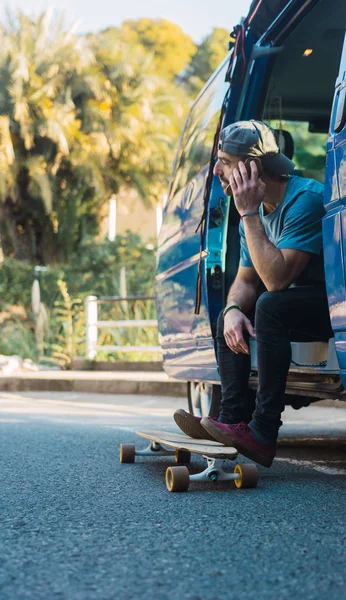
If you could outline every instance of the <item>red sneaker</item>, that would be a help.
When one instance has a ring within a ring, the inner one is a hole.
[[[190,437],[197,439],[203,439],[207,440],[216,441],[214,437],[205,430],[201,425],[201,418],[194,416],[182,409],[178,409],[173,416],[175,421],[178,426],[184,433]],[[209,418],[213,422],[217,420]]]
[[[276,445],[267,446],[259,443],[255,438],[252,429],[244,422],[232,425],[224,424],[204,417],[201,421],[201,426],[219,442],[237,449],[242,455],[266,467],[270,467],[276,455]]]

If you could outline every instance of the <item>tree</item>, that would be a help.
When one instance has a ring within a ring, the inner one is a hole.
[[[145,52],[141,46],[133,46],[121,40],[111,40],[108,34],[94,37],[92,46],[98,63],[107,82],[107,92],[103,100],[108,106],[108,114],[94,114],[94,121],[91,127],[103,131],[110,149],[108,160],[107,178],[108,184],[116,193],[120,185],[137,188],[144,203],[155,202],[162,197],[162,193],[167,186],[173,160],[175,148],[188,107],[188,100],[183,90],[155,73],[152,63],[153,57]]]
[[[119,35],[121,39],[130,45],[135,46],[141,45],[147,54],[152,55],[152,66],[157,74],[166,78],[172,80],[188,65],[191,58],[196,51],[196,47],[189,35],[185,34],[179,26],[165,19],[160,19],[154,20],[147,18],[142,18],[138,20],[125,20],[115,37]],[[110,30],[114,34],[114,28]]]
[[[58,259],[54,241],[58,233],[58,223],[56,217],[55,199],[59,196],[60,186],[57,175],[64,162],[73,161],[74,155],[83,147],[84,139],[81,130],[81,124],[73,99],[79,85],[88,90],[93,86],[90,71],[94,63],[94,57],[84,42],[70,31],[64,29],[63,19],[53,24],[51,12],[45,12],[35,22],[20,12],[15,18],[9,15],[7,27],[0,27],[0,40],[2,51],[0,58],[0,208],[3,234],[12,247],[15,257],[24,260],[34,259],[43,262],[50,262]]]
[[[17,259],[46,263],[66,261],[86,233],[95,233],[101,205],[121,186],[137,187],[144,201],[151,202],[160,197],[167,183],[173,158],[173,148],[178,138],[187,104],[183,91],[156,74],[152,64],[153,58],[140,46],[136,48],[119,38],[115,43],[108,35],[82,37],[64,29],[63,21],[53,23],[51,14],[47,12],[34,21],[20,13],[0,30],[0,41],[3,49],[0,59],[0,214],[5,245]]]
[[[198,47],[196,53],[194,54],[188,67],[181,78],[192,95],[196,95],[200,90],[215,70],[226,57],[228,49],[229,31],[221,28],[214,28],[211,34],[204,38],[204,39]]]

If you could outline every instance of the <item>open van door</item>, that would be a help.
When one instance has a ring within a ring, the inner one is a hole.
[[[327,145],[327,157],[325,187],[325,208],[327,213],[324,219],[323,226],[324,253],[326,281],[331,320],[335,336],[335,343],[337,356],[340,368],[340,374],[344,387],[346,387],[346,268],[345,260],[346,256],[346,37],[345,37],[339,73],[337,77]]]

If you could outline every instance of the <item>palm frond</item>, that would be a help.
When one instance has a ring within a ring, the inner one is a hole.
[[[7,164],[7,168],[13,164],[15,157],[11,134],[10,129],[10,118],[6,115],[0,115],[0,152],[2,159],[2,168]]]

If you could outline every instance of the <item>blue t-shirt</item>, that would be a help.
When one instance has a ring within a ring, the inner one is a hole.
[[[259,207],[260,218],[269,240],[279,249],[295,249],[311,253],[311,257],[305,269],[294,284],[298,285],[305,285],[325,282],[322,247],[322,219],[325,213],[323,205],[323,196],[324,188],[322,184],[314,180],[291,175],[287,184],[283,198],[279,205],[268,215],[263,215],[263,204]],[[246,241],[243,222],[241,220],[239,228],[241,241],[240,266],[253,267]]]

